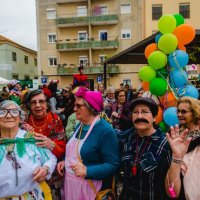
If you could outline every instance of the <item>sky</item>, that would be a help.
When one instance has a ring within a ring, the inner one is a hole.
[[[37,50],[37,45],[36,24],[36,15],[35,0],[0,0],[0,35],[12,40],[17,43],[28,48],[35,50]]]

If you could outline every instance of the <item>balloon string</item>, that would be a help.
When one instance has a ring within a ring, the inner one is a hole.
[[[174,91],[170,85],[170,84],[166,78],[158,71],[156,72],[167,82],[168,86],[169,87],[171,91],[174,95],[176,99],[177,100],[178,100],[177,96]]]

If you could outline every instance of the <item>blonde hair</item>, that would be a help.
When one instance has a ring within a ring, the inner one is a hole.
[[[177,103],[177,107],[182,103],[188,103],[190,106],[191,110],[193,114],[193,117],[195,121],[196,124],[197,122],[200,118],[200,101],[197,99],[190,97],[186,96],[188,97],[183,97],[179,98]]]

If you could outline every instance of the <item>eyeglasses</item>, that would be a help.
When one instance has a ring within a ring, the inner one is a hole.
[[[70,91],[64,90],[63,91],[64,93],[68,93]]]
[[[46,100],[40,99],[41,100],[36,101],[38,100],[34,100],[30,102],[31,105],[36,106],[38,102],[40,105],[44,105],[46,102]]]
[[[146,110],[140,112],[138,111],[133,111],[132,115],[139,115],[140,114],[145,116],[150,114],[152,112],[148,111],[144,111]]]
[[[18,117],[20,114],[22,112],[17,109],[2,109],[4,110],[0,110],[0,118],[3,118],[7,116],[8,114],[9,112],[11,116],[14,117]]]
[[[74,104],[74,108],[75,106],[78,110],[79,109],[83,106],[87,106],[84,104]]]
[[[18,169],[21,168],[20,164],[18,163],[15,157],[15,154],[14,156],[12,152],[8,152],[6,155],[6,157],[8,161],[12,161],[12,165],[14,169]]]
[[[184,115],[189,112],[193,112],[191,111],[183,110],[177,109],[176,112],[178,114],[182,113],[180,114]]]

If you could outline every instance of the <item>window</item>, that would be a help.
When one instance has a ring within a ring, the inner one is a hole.
[[[55,43],[56,41],[56,33],[48,33],[48,43]]]
[[[85,6],[78,6],[77,9],[77,15],[78,17],[83,16],[87,16],[87,7]]]
[[[49,66],[56,66],[57,64],[57,58],[55,57],[50,57],[48,58],[49,64]]]
[[[34,66],[37,66],[37,58],[34,58]]]
[[[158,20],[162,15],[162,5],[152,5],[152,20]]]
[[[99,30],[99,35],[100,41],[107,41],[108,37],[108,34],[106,30],[104,31],[105,30],[101,30],[100,32]]]
[[[131,79],[124,79],[123,82],[124,85],[129,84],[127,85],[131,86]]]
[[[129,3],[123,3],[125,4],[121,4],[121,14],[130,14],[131,12],[131,4]]]
[[[88,65],[88,57],[86,56],[79,56],[79,65],[85,67]]]
[[[81,41],[87,41],[88,37],[87,32],[85,31],[79,31],[78,34],[78,40]]]
[[[105,5],[101,5],[99,6],[101,11],[101,15],[105,15],[108,14],[108,7]]]
[[[12,61],[17,61],[17,56],[16,52],[12,52]]]
[[[129,29],[123,29],[125,30],[121,30],[121,38],[124,39],[130,39],[131,37],[131,30]]]
[[[185,18],[190,18],[190,4],[188,3],[181,3],[183,4],[179,4],[179,13]]]
[[[49,9],[46,9],[46,13],[47,19],[56,19],[56,10],[53,8]]]
[[[24,63],[27,64],[28,64],[28,56],[24,56]]]
[[[19,75],[17,74],[12,74],[12,79],[16,79],[17,81],[19,79]]]
[[[104,55],[99,55],[99,63],[102,64],[103,64],[106,59],[106,56]]]
[[[26,80],[30,80],[30,76],[28,75],[24,75],[24,79]]]

